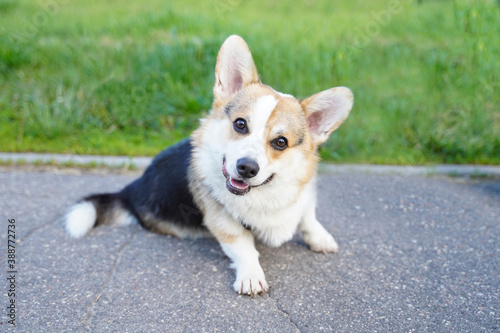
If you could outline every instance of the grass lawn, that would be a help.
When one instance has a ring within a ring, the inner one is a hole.
[[[453,163],[500,164],[500,4],[494,0],[339,0],[269,1],[214,0],[205,2],[186,0],[151,0],[143,2],[128,0],[0,0],[0,151],[26,151],[95,154],[154,155],[165,147],[187,136],[198,124],[198,118],[207,113],[211,106],[214,65],[218,49],[227,36],[235,33],[241,35],[249,44],[262,80],[276,89],[302,98],[330,87],[341,85],[350,87],[355,95],[354,108],[349,118],[321,149],[322,159],[344,163],[379,163],[402,164]]]

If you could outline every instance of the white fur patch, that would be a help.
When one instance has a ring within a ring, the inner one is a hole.
[[[66,230],[71,237],[78,238],[83,237],[94,225],[96,221],[96,210],[93,204],[87,201],[83,201],[72,206],[69,210],[65,217],[65,224]]]
[[[274,90],[274,92],[283,97],[287,97],[296,98],[292,95],[288,94],[277,91],[275,90],[276,89],[270,88]]]
[[[270,95],[266,95],[258,98],[255,103],[253,108],[252,119],[252,129],[260,132],[264,131],[266,124],[272,112],[276,106],[279,101]]]
[[[253,295],[259,294],[268,290],[268,285],[266,281],[264,273],[258,261],[259,254],[255,248],[253,237],[250,232],[246,231],[241,235],[239,236],[236,242],[231,244],[221,243],[221,247],[225,253],[232,261],[231,267],[236,270],[236,279],[233,285],[234,290],[240,294]]]

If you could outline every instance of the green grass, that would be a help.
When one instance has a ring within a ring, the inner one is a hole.
[[[321,149],[321,155],[325,160],[349,163],[381,163],[404,164],[449,163],[500,164],[500,42],[500,7],[495,0],[436,0],[412,1],[408,0],[266,1],[216,0],[207,2],[151,0],[143,3],[129,0],[56,0],[52,1],[0,0],[0,151],[21,151],[102,154],[154,155],[165,147],[187,136],[198,124],[198,118],[207,113],[211,106],[213,74],[218,49],[228,35],[236,33],[245,38],[251,48],[262,80],[276,89],[302,98],[333,86],[342,85],[350,87],[355,95],[355,106],[349,118]],[[376,14],[389,9],[391,2],[401,5],[391,14],[376,18]]]

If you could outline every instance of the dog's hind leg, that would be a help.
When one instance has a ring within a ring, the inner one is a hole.
[[[315,209],[315,202],[306,208],[306,211],[298,227],[302,234],[305,243],[309,245],[312,251],[325,253],[330,252],[336,253],[339,249],[338,245],[335,240],[330,234],[320,223],[316,218]]]

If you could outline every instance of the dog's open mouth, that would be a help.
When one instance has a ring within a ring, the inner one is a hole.
[[[234,194],[239,195],[244,195],[248,193],[252,189],[250,188],[261,186],[271,181],[273,177],[273,174],[265,180],[262,184],[258,185],[252,186],[248,184],[244,181],[240,179],[235,179],[230,176],[226,168],[226,161],[225,156],[223,159],[222,172],[226,180],[226,186],[229,191]]]

